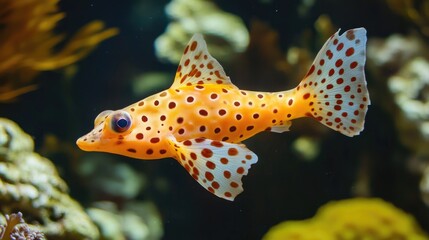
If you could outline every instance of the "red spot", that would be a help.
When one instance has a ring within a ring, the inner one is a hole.
[[[336,81],[337,84],[342,84],[344,82],[343,78],[338,78]]]
[[[231,173],[230,172],[226,170],[227,171],[223,171],[225,172],[223,173],[225,178],[229,179],[231,177]]]
[[[157,143],[161,140],[157,137],[153,137],[155,138],[151,138],[150,141],[152,143]]]
[[[345,55],[349,57],[350,56],[354,53],[354,49],[355,48],[351,47],[347,49],[345,53]]]
[[[214,189],[211,187],[206,188],[209,190],[207,191],[211,191],[209,192],[214,193]]]
[[[328,112],[327,114],[328,116],[332,116],[334,114],[332,112]]]
[[[202,109],[200,111],[199,109],[199,114],[202,116],[207,116],[208,114],[208,112],[206,110]]]
[[[356,77],[352,77],[351,80],[351,82],[355,82],[356,81]]]
[[[335,72],[335,70],[334,69],[330,69],[329,74],[328,72],[329,76],[332,76]]]
[[[178,117],[177,120],[178,125],[179,124],[183,123],[184,119],[182,117]]]
[[[193,51],[195,50],[197,46],[197,42],[195,41],[193,41],[191,45],[190,50]]]
[[[336,45],[338,44],[338,39],[334,39],[333,44]]]
[[[187,53],[189,49],[189,45],[187,46],[186,47],[184,51],[184,54],[188,54]]]
[[[187,102],[190,103],[194,101],[194,97],[190,96],[188,97],[187,98]]]
[[[261,99],[263,98],[263,95],[262,94],[258,94],[257,97]]]
[[[237,173],[239,174],[243,174],[244,172],[244,168],[243,167],[239,167],[238,169],[237,167]]]
[[[336,119],[335,117],[335,122],[337,123],[341,122],[341,119],[337,117]]]
[[[338,45],[336,49],[338,50],[336,51],[341,51],[343,49],[344,45],[345,44],[342,43],[338,44]]]
[[[192,153],[191,151],[190,156],[192,160],[197,160],[197,155],[193,152]]]
[[[214,178],[213,174],[209,172],[207,172],[205,173],[205,177],[208,181],[212,181]]]
[[[343,63],[342,59],[338,59],[335,64],[336,67],[340,67]]]
[[[324,77],[321,81],[322,84],[326,82],[326,79]]]
[[[248,160],[251,160],[252,158],[252,156],[248,154],[249,155],[247,155],[244,157]]]
[[[323,60],[322,58],[319,63],[322,67],[323,66],[325,62],[324,58]]]
[[[211,99],[215,99],[219,96],[215,93],[212,93],[210,96]]]
[[[143,115],[142,118],[141,118],[143,122],[147,122],[148,120],[147,116]]]
[[[350,29],[352,30],[348,30],[346,33],[346,38],[351,41],[355,39],[355,37],[354,30]]]
[[[222,109],[221,108],[218,112],[220,116],[222,116],[226,114],[226,110]]]
[[[305,100],[309,98],[310,97],[310,93],[306,93],[305,95],[304,93],[303,99]]]
[[[358,63],[355,61],[350,64],[350,68],[353,69],[357,67]]]
[[[221,163],[226,165],[226,163],[227,165],[229,161],[228,160],[228,159],[223,157],[223,158],[220,159]]]
[[[342,67],[339,71],[339,73],[341,76],[344,72],[344,69]]]
[[[335,98],[338,98],[336,99],[341,98],[342,98],[342,95],[340,94],[335,94]]]
[[[213,183],[212,181],[212,187],[215,189],[219,189],[220,186],[218,182],[214,181]]]
[[[182,143],[186,146],[191,146],[192,144],[193,143],[189,140],[186,140]]]
[[[348,84],[347,86],[344,87],[344,91],[347,92],[349,92],[351,88]]]
[[[347,117],[348,113],[347,112],[343,112],[342,115],[343,117]]]
[[[153,150],[151,149],[149,149],[145,152],[149,155],[153,154]]]
[[[306,75],[306,77],[310,75],[314,72],[315,68],[315,67],[313,64]]]
[[[190,62],[190,61],[191,60],[187,59],[184,64],[184,66],[188,66]]]
[[[231,182],[230,185],[232,188],[236,188],[239,187],[239,184],[235,182]]]
[[[332,89],[333,87],[333,85],[332,84],[328,84],[326,88],[328,89]]]
[[[321,75],[322,74],[322,70],[320,68],[317,72],[317,75]],[[311,81],[310,84],[311,86]]]
[[[208,69],[213,69],[213,64],[212,63],[208,63],[207,66]]]
[[[329,59],[330,59],[334,56],[333,55],[332,51],[328,49],[326,53],[326,54],[328,58]]]
[[[230,192],[225,192],[224,196],[225,194],[225,197],[229,197],[227,198],[232,197],[232,194]]]
[[[341,110],[341,106],[340,105],[336,105],[335,104],[334,109],[338,111]]]
[[[219,147],[219,148],[224,146],[223,145],[221,142],[217,141],[213,141],[211,144],[212,146]]]
[[[205,141],[205,138],[198,138],[194,140],[196,141],[194,142],[200,143]]]
[[[209,158],[213,156],[213,152],[209,149],[205,148],[201,151],[202,156],[207,157],[205,158]]]
[[[290,107],[293,103],[293,99],[289,99],[288,104]]]
[[[142,133],[138,133],[137,135],[136,133],[136,138],[140,140],[143,139],[144,135]]]
[[[238,150],[235,148],[229,148],[228,151],[228,155],[233,156],[237,155],[238,154]]]
[[[208,161],[207,160],[206,165],[208,168],[213,170],[213,168],[214,170],[216,166],[215,163],[211,162],[212,161]]]

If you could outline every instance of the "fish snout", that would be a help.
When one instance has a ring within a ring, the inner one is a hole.
[[[77,139],[76,143],[78,147],[82,150],[87,151],[96,151],[98,148],[100,144],[101,136],[101,132],[97,131],[99,130],[94,129],[94,130],[87,134]]]

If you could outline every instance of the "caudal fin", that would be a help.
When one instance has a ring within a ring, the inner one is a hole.
[[[366,30],[363,28],[351,29],[340,35],[338,31],[328,39],[319,52],[304,79],[296,89],[298,95],[302,95],[303,99],[308,101],[309,110],[305,115],[313,117],[320,122],[325,125],[348,136],[358,135],[363,130],[365,117],[370,101],[366,84],[364,69],[366,54]]]

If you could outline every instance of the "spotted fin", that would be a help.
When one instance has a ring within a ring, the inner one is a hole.
[[[305,78],[299,85],[297,89],[303,99],[308,102],[308,111],[306,115],[313,117],[325,125],[348,136],[358,135],[364,129],[364,121],[368,106],[370,101],[366,84],[364,69],[366,54],[366,30],[363,28],[351,29],[340,35],[338,31],[328,40],[319,52],[310,68]]]
[[[170,144],[176,153],[176,158],[181,165],[188,171],[190,175],[202,185],[206,189],[217,196],[228,200],[233,201],[235,197],[243,191],[241,178],[246,175],[252,164],[257,163],[257,155],[248,149],[242,144],[236,144],[212,140],[203,138],[191,139],[180,142],[177,142],[174,137],[170,137]]]
[[[229,85],[232,87],[236,88],[231,82],[229,78],[225,73],[222,67],[215,58],[212,57],[208,51],[206,43],[201,34],[195,34],[191,39],[186,47],[176,72],[175,79],[172,88],[177,88],[181,86],[186,86],[200,84],[220,84]]]

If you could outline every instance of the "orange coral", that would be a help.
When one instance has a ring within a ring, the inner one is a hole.
[[[117,34],[118,30],[114,28],[105,29],[104,24],[100,21],[94,21],[89,23],[83,27],[58,50],[54,49],[65,40],[65,36],[56,34],[53,31],[59,21],[64,18],[65,14],[59,11],[57,4],[60,0],[0,0],[0,102],[4,102],[12,100],[24,93],[35,89],[36,85],[31,82],[40,71],[54,70],[59,69],[74,63],[84,57],[102,41]]]

